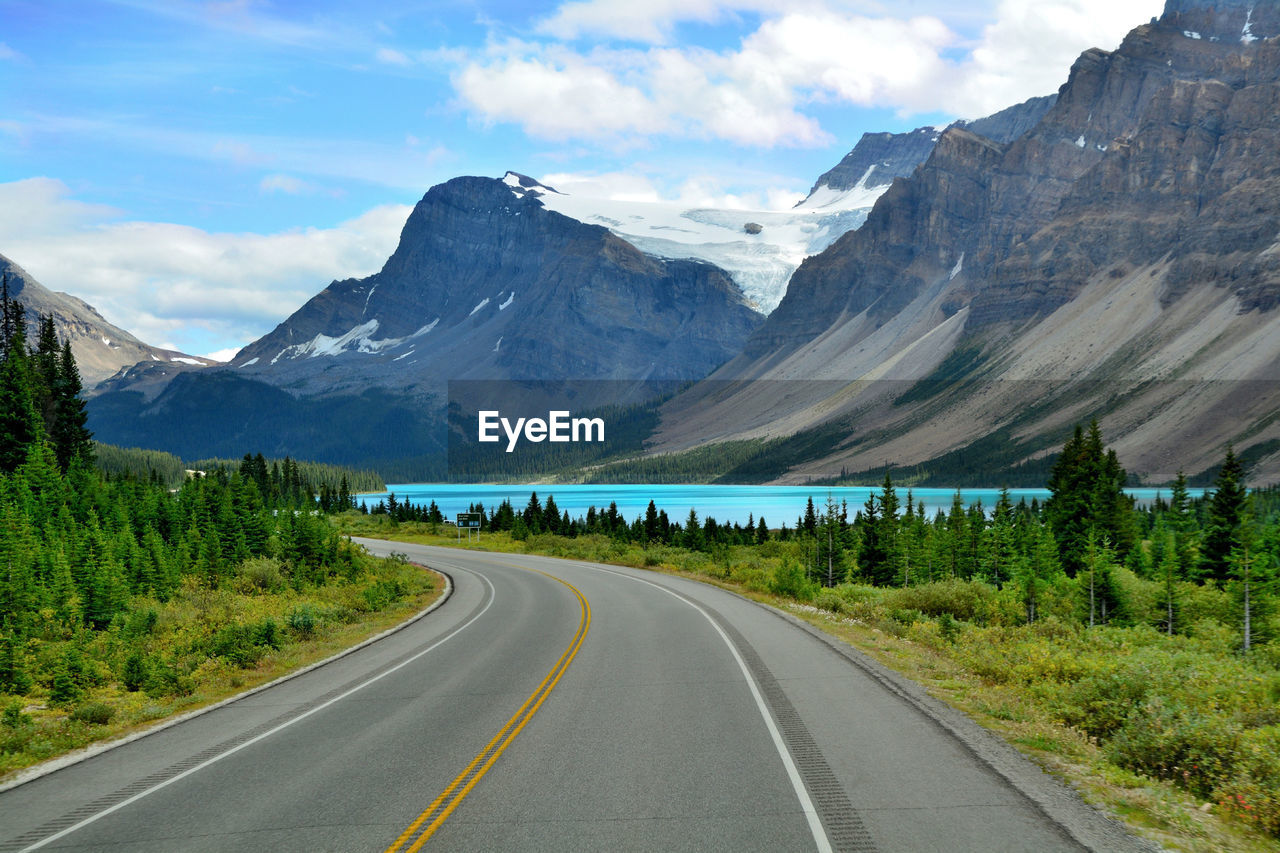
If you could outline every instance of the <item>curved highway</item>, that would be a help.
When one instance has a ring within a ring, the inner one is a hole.
[[[532,556],[479,553],[361,539],[375,553],[401,552],[452,577],[454,594],[436,611],[376,643],[279,685],[0,793],[0,851],[38,850],[127,851],[735,851],[1055,851],[1147,849],[1016,753],[916,688],[787,618],[714,587],[654,573]]]

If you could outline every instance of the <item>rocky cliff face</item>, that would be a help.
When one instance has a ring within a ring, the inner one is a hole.
[[[685,381],[700,378],[734,355],[762,319],[723,271],[706,263],[650,257],[599,225],[588,225],[546,209],[539,198],[547,189],[511,172],[502,180],[460,177],[430,189],[407,219],[398,248],[379,273],[364,279],[333,282],[270,333],[242,350],[228,367],[190,374],[166,385],[138,372],[116,382],[90,404],[90,426],[102,440],[189,453],[192,447],[235,456],[255,447],[325,461],[378,465],[416,477],[445,477],[446,409],[451,380],[515,380],[482,386],[482,397],[504,406],[546,398],[534,387],[546,381],[583,380],[568,389],[577,410],[613,403],[635,403],[655,391],[649,380]]]
[[[370,386],[418,390],[452,379],[697,379],[734,355],[762,319],[722,270],[690,260],[663,260],[646,255],[602,227],[584,224],[546,209],[539,200],[542,193],[531,180],[511,173],[503,180],[466,176],[430,189],[408,218],[398,248],[380,272],[366,279],[334,282],[269,334],[239,352],[231,365],[243,374],[306,393],[325,393]]]
[[[801,431],[860,412],[837,447],[796,465],[784,479],[866,470],[885,463],[918,464],[1002,433],[1026,459],[1051,447],[1071,421],[1099,415],[1130,469],[1158,479],[1210,466],[1230,439],[1251,454],[1259,480],[1280,475],[1280,436],[1271,416],[1280,402],[1280,241],[1280,19],[1274,4],[1172,0],[1160,20],[1137,27],[1113,54],[1094,49],[1080,56],[1052,107],[1029,129],[1003,143],[962,128],[947,129],[923,166],[883,195],[863,226],[799,268],[777,310],[716,379],[828,379],[840,384],[839,394],[819,382],[789,394],[785,418],[733,404],[665,420],[658,447],[675,448],[722,438]],[[904,397],[925,404],[891,403],[902,393],[865,380],[964,380]],[[737,423],[737,432],[708,426]]]
[[[10,296],[22,303],[26,311],[29,335],[34,335],[40,315],[53,316],[60,340],[69,341],[85,388],[90,389],[120,371],[139,362],[155,365],[151,370],[164,371],[170,375],[215,363],[176,351],[158,348],[142,342],[128,332],[106,321],[92,306],[69,294],[50,291],[14,262],[0,254],[0,270],[7,275]]]
[[[809,200],[824,187],[836,192],[844,192],[858,188],[888,187],[895,178],[910,176],[930,155],[945,128],[922,127],[906,133],[865,133],[857,144],[837,165],[817,179],[809,194]],[[1035,126],[1056,101],[1056,94],[1032,99],[981,119],[956,122],[949,127],[964,129],[999,143],[1009,143]]]

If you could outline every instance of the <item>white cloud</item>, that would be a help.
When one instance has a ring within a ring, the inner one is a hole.
[[[1082,52],[1091,47],[1113,50],[1130,30],[1161,14],[1165,0],[1040,0],[1032,5],[1018,0],[1001,0],[994,21],[984,28],[980,42],[969,51],[941,92],[953,105],[952,110],[961,117],[976,118],[1034,96],[1054,92],[1066,80],[1069,67]]]
[[[402,205],[383,205],[332,228],[296,229],[273,234],[215,233],[168,223],[120,221],[118,210],[77,201],[60,181],[40,178],[0,184],[0,251],[22,266],[48,288],[72,293],[99,309],[108,319],[147,341],[170,341],[188,352],[238,347],[264,334],[334,279],[363,276],[379,270],[394,249],[410,208]]]
[[[631,141],[653,137],[719,139],[742,145],[767,147],[824,145],[832,139],[808,110],[816,102],[891,109],[903,115],[940,112],[958,117],[977,117],[1059,88],[1077,54],[1090,47],[1114,48],[1128,30],[1160,12],[1164,0],[1001,0],[977,38],[966,39],[957,32],[972,24],[972,12],[949,11],[945,4],[925,4],[937,13],[907,18],[853,13],[834,0],[797,4],[771,0],[659,0],[650,4],[625,0],[587,0],[565,4],[541,24],[541,31],[564,40],[599,33],[621,40],[660,42],[670,39],[675,24],[685,21],[715,22],[729,13],[758,12],[764,20],[733,49],[717,51],[693,46],[651,46],[639,50],[604,47],[577,50],[555,42],[506,41],[468,58],[452,79],[462,102],[485,121],[518,123],[529,135],[552,140]]]
[[[407,55],[398,50],[384,47],[378,49],[375,54],[375,59],[380,62],[403,67],[411,65],[413,62]]]
[[[548,139],[564,139],[581,135],[586,128],[591,136],[648,135],[675,131],[676,127],[655,101],[639,88],[623,82],[616,70],[618,56],[609,57],[607,64],[563,49],[546,50],[514,43],[512,53],[487,64],[471,63],[454,77],[454,85],[462,97],[481,112],[486,120],[521,123],[529,134]]]
[[[670,41],[676,24],[685,22],[714,23],[740,12],[775,13],[789,9],[800,10],[818,3],[799,0],[644,0],[575,0],[561,5],[554,14],[539,23],[539,31],[561,39],[570,40],[588,36],[603,36],[623,40],[658,43]]]
[[[220,362],[227,362],[231,360],[238,351],[238,348],[228,348],[209,353],[203,354],[201,357]]]
[[[271,193],[280,192],[291,195],[309,194],[316,191],[317,186],[290,175],[278,173],[264,176],[259,183],[259,190],[265,193]]]
[[[0,60],[9,61],[17,61],[25,59],[24,55],[10,47],[5,42],[0,42]]]
[[[746,191],[733,191],[722,176],[706,174],[693,175],[669,186],[657,177],[645,174],[642,168],[626,172],[584,173],[563,172],[547,174],[537,180],[563,193],[587,198],[619,201],[669,204],[685,208],[712,208],[738,210],[788,210],[806,195],[787,188],[771,187]]]

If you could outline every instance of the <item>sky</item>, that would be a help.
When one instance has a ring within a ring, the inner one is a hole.
[[[1160,13],[1164,0],[590,0],[521,3],[514,0],[309,0],[0,0],[0,251],[50,289],[72,293],[148,343],[224,359],[280,322],[333,280],[370,275],[391,255],[410,209],[430,187],[458,175],[502,176],[508,169],[600,197],[757,209],[789,208],[867,132],[900,131],[989,114],[1024,99],[1057,91],[1083,49],[1115,49],[1126,32]]]

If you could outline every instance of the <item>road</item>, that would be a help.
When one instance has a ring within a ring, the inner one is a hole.
[[[714,587],[656,573],[540,557],[481,553],[366,540],[375,553],[398,551],[450,575],[455,590],[445,605],[401,631],[292,680],[0,794],[0,850],[263,851],[491,850],[496,851],[1044,851],[1145,849],[995,738],[901,680],[770,610]]]

